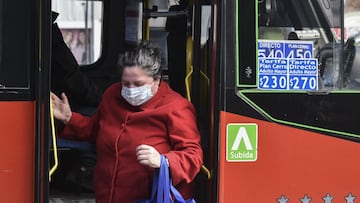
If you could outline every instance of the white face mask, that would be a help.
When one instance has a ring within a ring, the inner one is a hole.
[[[134,106],[138,106],[146,102],[152,98],[153,96],[151,89],[151,86],[153,85],[142,85],[144,86],[130,88],[123,86],[122,89],[121,94],[125,100],[129,103]]]

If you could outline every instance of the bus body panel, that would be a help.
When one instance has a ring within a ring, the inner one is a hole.
[[[21,101],[17,102],[0,102],[0,111],[3,119],[0,123],[0,202],[18,203],[33,202],[34,190],[34,161],[35,139],[34,135],[35,131],[35,107],[34,102],[26,102]]]
[[[278,202],[282,203],[291,202],[308,202],[311,197],[311,202],[330,202],[331,199],[336,202],[346,202],[346,198],[351,198],[359,196],[360,178],[358,174],[360,170],[360,157],[356,156],[360,153],[359,143],[333,137],[317,133],[294,128],[260,120],[225,112],[221,112],[220,119],[220,146],[219,191],[219,203],[241,203]],[[227,126],[232,123],[235,124],[257,124],[258,131],[257,160],[250,162],[230,162],[226,160],[227,146]]]

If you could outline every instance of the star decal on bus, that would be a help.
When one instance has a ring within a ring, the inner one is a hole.
[[[326,196],[324,196],[322,197],[323,203],[333,203],[334,196],[333,196],[329,193],[327,193]],[[356,196],[352,196],[354,195],[350,192],[348,195],[343,198],[346,200],[346,203],[355,203]],[[299,199],[301,203],[311,203],[313,199],[314,198],[312,198],[306,194],[301,198]],[[282,194],[280,198],[277,199],[277,202],[280,203],[287,203],[290,199],[283,194]]]
[[[278,199],[278,202],[281,203],[287,203],[287,202],[289,199],[284,196],[286,195],[282,195],[281,198]]]
[[[348,201],[345,203],[354,203],[354,201],[356,197],[351,194],[353,193],[349,193],[347,197],[346,195],[345,199]]]
[[[324,203],[332,203],[333,198],[328,192],[327,194],[324,198],[323,196]]]
[[[305,194],[303,198],[301,200],[302,203],[310,203],[312,199]]]

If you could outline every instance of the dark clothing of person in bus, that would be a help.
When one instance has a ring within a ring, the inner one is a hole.
[[[168,158],[172,182],[181,193],[185,199],[194,197],[194,179],[203,163],[199,132],[197,126],[195,110],[192,104],[173,90],[166,83],[161,82],[160,65],[160,55],[158,49],[142,43],[138,48],[126,54],[122,60],[121,82],[113,84],[105,92],[96,114],[90,118],[71,112],[64,93],[61,99],[52,94],[52,97],[55,117],[66,124],[60,136],[72,139],[93,141],[97,146],[98,157],[94,172],[94,184],[97,203],[133,203],[134,200],[150,198],[154,169],[160,167],[160,153]]]
[[[52,23],[52,41],[51,72],[51,91],[58,95],[64,92],[68,95],[71,106],[73,110],[89,116],[94,114],[103,94],[102,90],[93,82],[80,70],[79,65],[70,49],[69,49],[57,24],[57,23]],[[55,180],[59,185],[63,185],[63,189],[66,190],[71,188],[93,191],[92,173],[96,160],[96,151],[94,146],[86,142],[76,142],[62,139],[58,139],[57,142],[59,147],[71,148],[74,155],[61,161],[71,163],[65,166],[63,165],[61,177]],[[58,15],[56,12],[52,12],[52,18],[54,22]]]
[[[73,109],[75,105],[77,106],[91,106],[96,107],[99,103],[101,99],[102,95],[101,89],[88,78],[85,74],[80,71],[79,65],[71,51],[68,47],[64,41],[62,34],[57,24],[58,23],[52,23],[52,48],[51,67],[52,65],[51,74],[51,84],[52,90],[55,94],[59,95],[64,91],[68,96]],[[57,14],[53,11],[53,21],[55,21]]]

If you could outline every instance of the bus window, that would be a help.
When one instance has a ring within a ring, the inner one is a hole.
[[[0,91],[4,89],[30,89],[30,68],[34,68],[35,64],[33,62],[34,56],[27,50],[33,50],[35,45],[35,44],[29,42],[33,36],[34,24],[33,19],[29,18],[28,14],[31,10],[31,7],[29,3],[22,2],[24,5],[19,7],[17,3],[12,1],[0,1],[0,74]]]
[[[258,87],[259,89],[307,91],[333,91],[360,90],[360,84],[359,82],[360,78],[358,67],[358,49],[355,45],[359,39],[358,35],[360,28],[355,22],[360,19],[359,15],[360,9],[356,5],[358,1],[347,1],[345,5],[345,28],[342,32],[341,17],[342,13],[341,0],[333,1],[326,1],[316,0],[305,2],[265,0],[267,1],[259,1],[258,10],[259,14],[258,29],[258,35],[259,41],[258,48],[259,66]],[[273,71],[265,67],[276,65],[274,60],[282,58],[278,63],[288,64],[288,67],[294,67],[294,69],[288,71],[284,68],[282,71],[291,73],[289,77],[285,74],[282,76],[269,75],[266,71]],[[311,64],[306,75],[300,68],[306,68],[303,66],[294,64],[305,63]],[[268,47],[275,45],[279,47],[275,48]]]
[[[354,37],[356,44],[356,46],[360,46],[360,26],[358,23],[360,19],[360,1],[354,0],[347,0],[345,3],[345,14],[344,19],[346,35],[345,37],[348,38]]]
[[[64,40],[71,50],[77,61],[81,65],[86,65],[91,64],[97,61],[101,54],[102,25],[103,19],[103,1],[75,0],[52,0],[52,9],[60,14],[57,19],[57,22],[62,32]]]

